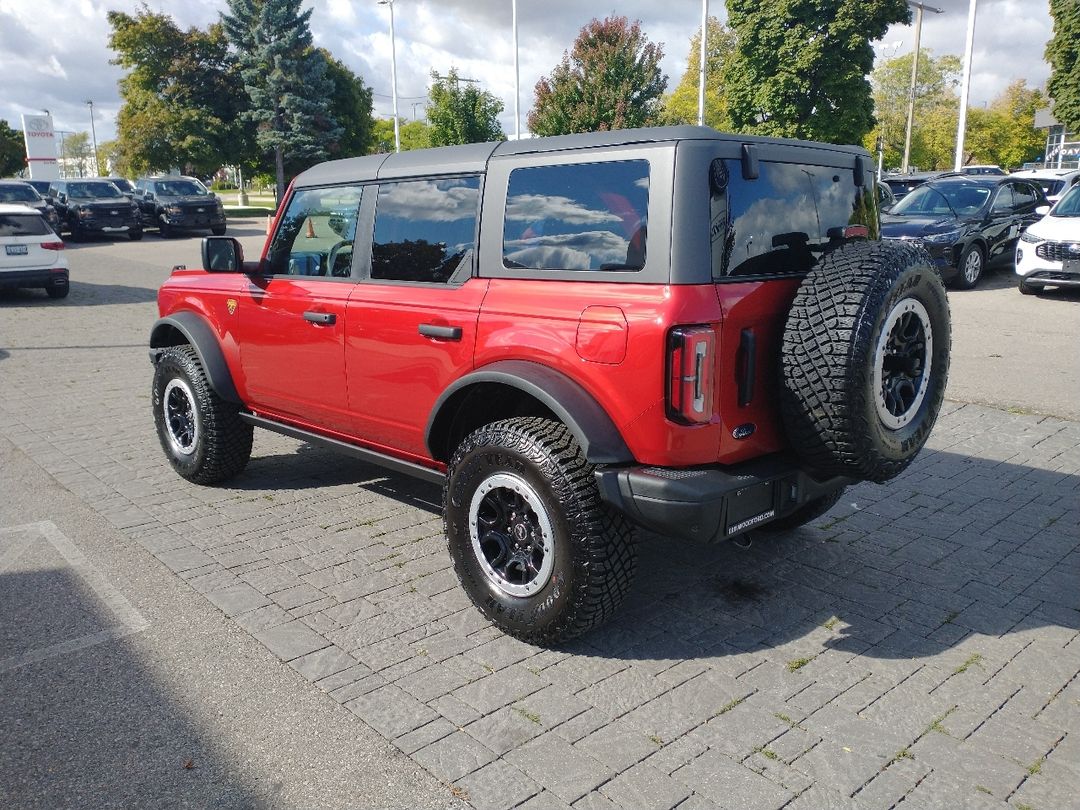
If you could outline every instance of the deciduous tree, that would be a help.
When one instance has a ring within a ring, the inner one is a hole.
[[[503,103],[488,91],[481,90],[474,82],[461,80],[456,69],[451,68],[447,77],[440,77],[432,70],[433,83],[429,91],[429,104],[427,108],[427,116],[431,146],[439,146],[505,140],[505,135],[497,117],[503,110]]]
[[[320,49],[326,62],[327,76],[333,83],[334,88],[329,101],[330,113],[342,130],[336,143],[330,145],[329,150],[334,157],[347,157],[367,154],[373,144],[374,134],[374,121],[372,113],[372,89],[357,75],[342,62],[333,57],[328,50]]]
[[[112,61],[129,71],[119,82],[123,105],[118,115],[118,161],[125,171],[135,173],[178,167],[199,174],[210,173],[223,164],[239,161],[252,146],[239,117],[247,105],[237,67],[228,54],[228,45],[221,25],[211,25],[206,31],[193,27],[184,31],[166,14],[152,13],[145,6],[134,15],[110,11],[107,16],[111,29],[109,44],[118,56]]]
[[[707,25],[705,107],[705,124],[721,130],[731,130],[731,121],[723,77],[724,71],[734,51],[735,45],[735,34],[715,17],[709,17]],[[664,101],[663,122],[670,124],[692,124],[697,122],[701,36],[699,29],[690,40],[687,69],[677,87]]]
[[[431,147],[430,128],[422,121],[410,121],[399,124],[399,129],[402,151]],[[371,148],[371,153],[385,153],[394,151],[395,145],[393,119],[376,119],[373,130],[373,144]]]
[[[1050,0],[1050,12],[1053,19],[1053,35],[1046,47],[1045,56],[1051,67],[1051,74],[1047,84],[1047,92],[1054,101],[1054,116],[1072,132],[1080,132],[1080,3],[1075,0]]]
[[[582,28],[571,49],[548,77],[542,77],[536,85],[534,107],[527,119],[530,130],[537,135],[552,135],[647,126],[658,123],[662,112],[661,97],[667,86],[667,78],[660,70],[664,47],[648,40],[637,21],[632,23],[625,17],[609,17],[602,21],[595,19]]]
[[[873,68],[874,53],[870,42],[881,38],[891,24],[911,19],[905,0],[774,0],[765,4],[756,0],[727,0],[728,23],[736,35],[736,50],[725,77],[733,124],[740,131],[842,143],[858,143],[874,124],[870,84],[866,78]]]
[[[326,158],[328,144],[337,141],[341,131],[329,108],[334,83],[327,77],[327,63],[321,52],[313,48],[309,25],[312,9],[301,11],[302,0],[228,0],[229,13],[221,16],[229,40],[234,45],[245,89],[252,106],[245,118],[256,125],[256,142],[261,150],[274,154],[277,198],[281,200],[285,187],[285,162],[300,167]]]
[[[5,120],[0,120],[0,177],[10,176],[26,167],[25,160],[26,153],[24,139],[22,133],[14,129]]]

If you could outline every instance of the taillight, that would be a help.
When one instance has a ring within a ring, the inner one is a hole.
[[[713,415],[713,371],[715,359],[715,334],[710,326],[675,327],[670,333],[669,344],[667,400],[669,418],[691,424],[708,423]]]
[[[40,244],[40,248],[47,250],[62,250],[66,247],[62,241],[57,241],[55,242],[44,242]]]

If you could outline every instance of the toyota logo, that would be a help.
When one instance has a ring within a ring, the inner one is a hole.
[[[42,117],[26,118],[26,126],[30,129],[36,131],[44,131],[50,128],[48,119]]]

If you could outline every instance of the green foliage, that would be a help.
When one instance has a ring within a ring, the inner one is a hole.
[[[986,109],[970,108],[968,115],[964,162],[980,164],[985,163],[997,164],[1005,168],[1015,168],[1038,157],[1045,148],[1045,135],[1034,128],[1034,112],[1048,105],[1046,98],[1040,90],[1028,88],[1022,79],[1010,84]]]
[[[1080,3],[1075,0],[1050,0],[1050,12],[1053,19],[1053,35],[1046,47],[1045,57],[1051,66],[1051,74],[1047,84],[1047,92],[1054,101],[1054,116],[1072,132],[1080,131]]]
[[[5,120],[0,120],[0,177],[7,177],[26,168],[25,159],[26,153],[24,139],[22,133],[14,129]]]
[[[372,90],[342,62],[336,59],[326,49],[320,49],[326,64],[326,75],[333,83],[333,91],[329,100],[330,114],[340,126],[342,131],[336,143],[330,145],[329,150],[334,157],[347,157],[367,154],[373,142]]]
[[[431,147],[430,128],[422,121],[402,122],[399,126],[402,151]],[[373,142],[371,153],[385,153],[395,151],[393,119],[376,119],[373,130]]]
[[[440,146],[494,141],[507,139],[497,118],[504,104],[488,91],[482,91],[475,83],[461,81],[455,68],[451,68],[447,77],[441,78],[432,70],[433,83],[429,91],[429,104],[427,110],[431,146]]]
[[[224,29],[236,52],[244,87],[252,105],[244,118],[256,125],[256,142],[260,150],[274,153],[277,195],[280,200],[285,188],[285,160],[289,160],[290,168],[298,171],[327,157],[327,144],[337,140],[342,133],[330,110],[330,98],[335,87],[327,75],[327,62],[322,52],[313,48],[309,25],[312,9],[300,11],[302,0],[228,0],[229,14],[221,15]]]
[[[705,109],[705,124],[723,131],[729,130],[732,126],[723,78],[723,73],[735,49],[735,34],[714,17],[709,17],[707,23]],[[693,124],[697,123],[701,35],[699,29],[690,40],[687,69],[677,87],[664,101],[663,122],[669,124]]]
[[[739,131],[840,143],[858,143],[874,124],[870,84],[866,78],[873,68],[874,55],[870,42],[881,38],[891,24],[911,19],[905,0],[775,0],[766,4],[755,0],[727,0],[728,22],[737,40],[734,56],[729,63],[725,78],[733,126]]]
[[[924,170],[951,168],[954,154],[957,110],[959,102],[955,89],[959,84],[962,65],[958,57],[949,54],[935,58],[929,49],[921,49],[915,95],[916,102],[909,164]],[[885,149],[884,163],[887,168],[899,167],[902,163],[913,55],[909,53],[885,61],[875,69],[871,76],[876,124],[863,140],[863,144],[873,153],[877,137],[883,137]],[[941,126],[948,138],[941,138]],[[948,129],[949,119],[953,125]]]
[[[144,6],[134,16],[121,12],[109,12],[107,16],[111,29],[109,45],[118,56],[112,61],[129,71],[119,83],[123,104],[118,116],[117,169],[133,174],[179,167],[189,172],[210,173],[224,163],[237,162],[251,146],[239,116],[247,106],[236,65],[227,52],[228,44],[220,25],[212,25],[205,31],[193,27],[183,32],[169,16],[152,12]]]
[[[662,45],[651,43],[642,32],[639,22],[630,23],[626,17],[610,17],[601,21],[594,19],[582,28],[571,50],[554,69],[550,77],[542,77],[536,85],[534,107],[527,119],[530,131],[542,136],[648,126],[660,122],[661,97],[667,86],[667,77],[661,73]]]
[[[69,171],[73,167],[77,176],[84,177],[89,173],[93,165],[91,160],[93,152],[90,140],[90,133],[83,131],[67,135],[62,142],[62,158],[66,158],[65,163]]]

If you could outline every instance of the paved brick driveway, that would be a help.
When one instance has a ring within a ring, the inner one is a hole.
[[[0,433],[330,697],[342,703],[478,808],[888,808],[1080,808],[1080,423],[949,403],[928,448],[907,473],[887,486],[859,485],[814,526],[783,536],[763,537],[749,550],[642,538],[637,584],[615,622],[562,650],[541,650],[501,635],[472,610],[449,568],[437,512],[438,489],[284,438],[257,432],[253,463],[232,488],[190,486],[171,471],[158,448],[149,412],[150,368],[144,347],[156,282],[122,267],[115,274],[84,272],[64,306],[21,294],[0,299]]]

